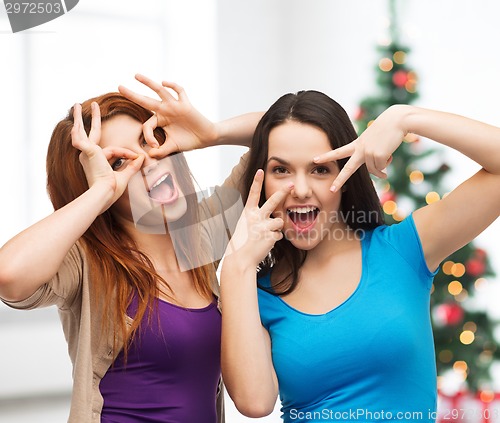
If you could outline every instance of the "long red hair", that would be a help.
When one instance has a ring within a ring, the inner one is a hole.
[[[126,356],[129,343],[145,315],[150,316],[160,292],[159,285],[169,288],[168,283],[157,274],[149,258],[139,250],[134,242],[108,209],[96,218],[80,240],[85,250],[90,269],[91,280],[90,285],[91,295],[96,301],[97,312],[103,313],[103,328],[111,323],[113,329],[115,353],[122,339]],[[71,145],[71,132],[73,125],[73,107],[67,116],[57,124],[52,134],[47,155],[47,188],[53,207],[57,210],[74,200],[88,189],[87,181],[79,159],[80,151]],[[85,129],[88,135],[91,125],[91,102],[97,102],[101,111],[101,119],[103,123],[117,115],[128,115],[142,124],[152,116],[151,112],[127,99],[118,93],[108,93],[82,103],[82,115]],[[197,291],[206,298],[211,298],[215,275],[212,265],[206,265],[190,270]],[[185,255],[184,260],[189,260],[189,254],[201,254],[199,236],[196,232],[197,225],[190,225],[176,247],[176,251],[182,251]],[[179,184],[183,193],[193,193],[194,189],[190,172],[183,154],[178,154],[173,167]],[[195,195],[186,195],[188,220],[197,221],[198,206]],[[131,328],[127,327],[125,316],[134,294],[138,297],[138,307]],[[165,140],[165,134],[161,128],[156,128],[155,135],[161,145]]]

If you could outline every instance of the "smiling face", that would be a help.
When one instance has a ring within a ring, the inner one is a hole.
[[[335,177],[339,171],[337,166],[334,162],[318,165],[312,162],[313,157],[332,150],[326,133],[314,126],[291,120],[277,126],[270,130],[267,165],[266,163],[264,184],[266,198],[270,197],[273,193],[291,182],[295,185],[291,192],[273,213],[273,217],[281,217],[284,221],[283,234],[298,249],[309,250],[314,248],[326,238],[331,239],[332,230],[345,228],[345,224],[338,220],[341,200],[341,192],[332,193],[329,189]]]
[[[141,171],[132,177],[124,194],[113,204],[111,211],[116,218],[123,221],[133,221],[136,227],[142,231],[153,233],[165,233],[166,223],[176,221],[186,213],[187,207],[187,202],[177,180],[174,170],[175,156],[167,157],[160,160],[151,158],[148,153],[150,148],[144,139],[140,122],[127,115],[122,114],[114,117],[104,122],[101,129],[101,140],[99,144],[102,148],[111,147],[118,147],[125,148],[145,157]],[[127,166],[127,161],[113,156],[109,162],[113,169],[119,172]]]

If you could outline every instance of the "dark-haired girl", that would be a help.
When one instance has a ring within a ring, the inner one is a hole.
[[[346,113],[334,100],[319,92],[305,91],[283,96],[268,110],[259,123],[254,136],[245,178],[248,199],[223,265],[221,277],[223,316],[222,343],[222,371],[227,388],[238,409],[245,415],[256,417],[267,415],[272,411],[279,393],[284,422],[335,421],[368,422],[381,421],[434,422],[437,394],[435,361],[429,302],[433,278],[442,260],[477,236],[497,218],[500,212],[500,129],[456,115],[401,105],[390,107],[358,138]],[[441,200],[415,211],[398,224],[386,226],[369,172],[382,178],[395,150],[410,131],[460,151],[481,165],[482,169]]]

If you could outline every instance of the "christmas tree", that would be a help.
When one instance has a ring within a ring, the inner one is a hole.
[[[500,352],[493,336],[494,325],[484,311],[476,310],[471,306],[474,295],[486,285],[487,277],[494,276],[486,252],[470,243],[446,259],[435,276],[431,301],[431,312],[434,334],[438,375],[442,375],[447,371],[454,371],[471,391],[489,388],[491,379],[489,371],[492,361],[500,356]],[[387,223],[391,224],[402,220],[413,210],[439,200],[446,194],[442,179],[451,168],[441,159],[440,150],[423,149],[424,141],[413,134],[409,134],[393,156],[393,160],[388,169],[388,179],[376,181]],[[396,19],[395,0],[389,0],[389,9],[391,13],[390,40],[377,48],[381,55],[376,67],[377,82],[379,93],[362,100],[354,118],[358,133],[362,132],[377,116],[390,106],[396,104],[410,104],[418,98],[418,75],[408,64],[409,48],[400,43]]]

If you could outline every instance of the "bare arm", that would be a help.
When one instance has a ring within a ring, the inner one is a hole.
[[[255,418],[266,416],[273,411],[278,396],[278,384],[272,361],[270,337],[266,329],[262,326],[259,315],[256,282],[256,272],[255,267],[243,268],[237,257],[225,259],[221,273],[221,299],[223,311],[222,336],[222,369],[224,381],[228,392],[239,411],[246,416]]]
[[[92,128],[88,138],[83,128],[80,105],[75,105],[75,123],[72,133],[73,145],[82,151],[80,157],[90,188],[75,200],[25,230],[6,243],[0,250],[0,297],[10,301],[19,301],[28,297],[56,274],[69,250],[90,226],[97,216],[107,209],[124,191],[130,178],[140,167],[144,157],[120,148],[110,148],[105,151],[98,146],[100,135],[100,118],[99,107],[94,102],[93,109]],[[129,158],[130,162],[122,172],[114,172],[107,161],[114,156]]]
[[[454,114],[409,106],[396,106],[394,112],[396,121],[400,122],[399,126],[404,133],[412,132],[435,141],[459,151],[482,166],[488,173],[500,175],[500,128],[475,120]]]
[[[230,395],[239,411],[250,417],[262,417],[272,412],[278,395],[278,384],[272,360],[270,335],[261,324],[258,305],[256,279],[256,267],[271,249],[276,241],[282,238],[281,230],[283,223],[282,218],[271,218],[271,213],[290,191],[291,187],[287,187],[273,194],[260,209],[258,205],[263,178],[263,173],[261,169],[256,175],[246,205],[227,250],[221,273],[222,329],[222,365],[223,377]]]
[[[483,169],[455,189],[443,200],[421,208],[414,213],[414,218],[421,240],[427,264],[431,270],[436,269],[443,259],[475,238],[497,218],[500,212],[500,128],[458,115],[409,106],[397,105],[389,108],[376,119],[359,138],[347,145],[325,154],[315,160],[319,162],[351,157],[334,182],[335,189],[339,189],[352,173],[365,163],[372,174],[381,177],[386,177],[384,170],[390,162],[392,153],[397,149],[406,134],[410,132],[429,138],[439,143],[459,151],[481,165]]]
[[[110,200],[111,192],[105,187],[96,185],[69,204],[23,231],[7,242],[0,250],[0,297],[10,301],[19,301],[28,297],[33,293],[43,284],[50,280],[57,272],[69,250],[88,228],[92,223],[105,203]]]
[[[452,191],[449,195],[440,201],[419,209],[413,214],[429,268],[433,270],[449,255],[471,241],[491,224],[500,215],[500,128],[454,114],[416,108],[401,111],[403,129],[416,133],[459,151],[482,166],[481,170]]]
[[[224,120],[216,124],[217,128],[217,136],[216,141],[213,142],[213,145],[237,145],[250,147],[253,134],[257,125],[263,114],[263,112],[251,112]]]
[[[143,131],[147,142],[156,149],[150,151],[150,156],[159,158],[178,151],[185,151],[219,145],[239,145],[249,147],[255,128],[263,113],[259,112],[249,113],[215,123],[209,120],[192,105],[184,89],[176,83],[164,81],[160,84],[138,73],[135,78],[156,93],[160,99],[154,99],[137,93],[123,86],[119,86],[119,90],[126,98],[155,113],[143,126]],[[158,126],[164,129],[167,138],[163,145],[159,146],[153,132]],[[173,91],[175,97],[169,89]]]

